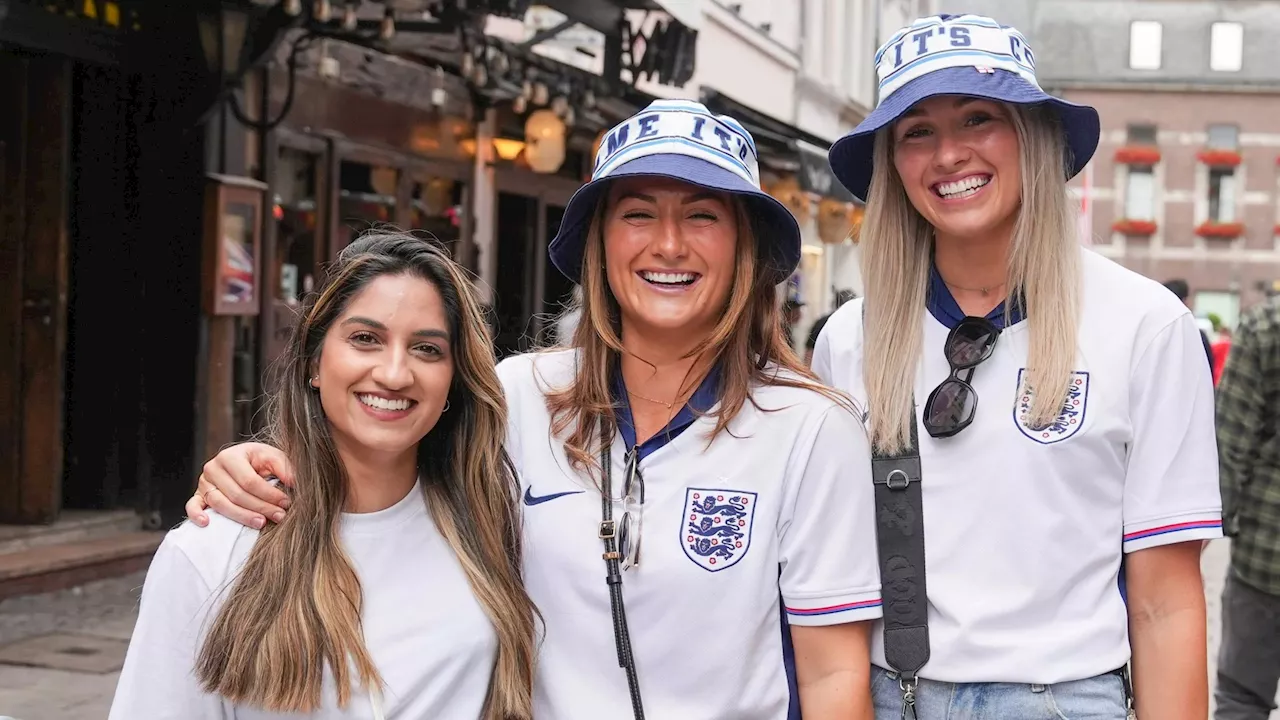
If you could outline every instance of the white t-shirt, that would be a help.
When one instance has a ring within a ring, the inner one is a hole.
[[[666,720],[781,720],[787,716],[789,693],[783,659],[781,602],[792,625],[830,625],[878,618],[881,613],[867,439],[855,417],[815,391],[778,387],[756,388],[755,401],[777,412],[763,413],[749,402],[708,449],[706,439],[716,420],[706,415],[639,463],[645,482],[641,564],[623,573],[622,590],[646,716]],[[575,350],[509,357],[498,366],[512,414],[508,448],[521,476],[526,538],[524,579],[547,624],[535,677],[535,717],[559,720],[593,720],[631,717],[627,680],[618,662],[599,528],[602,499],[591,479],[571,469],[560,441],[552,438],[543,390],[571,383]],[[614,495],[620,496],[626,457],[621,439],[616,437],[613,452]],[[613,516],[620,521],[624,506],[617,502]]]
[[[1037,433],[1020,421],[1019,379],[1028,353],[1028,323],[1021,321],[1002,331],[991,358],[978,366],[971,381],[979,399],[974,423],[952,438],[933,439],[920,421],[926,397],[950,372],[942,349],[949,330],[926,311],[922,360],[915,382],[922,466],[931,657],[919,675],[936,681],[1053,683],[1086,678],[1120,668],[1129,658],[1126,606],[1118,585],[1123,554],[1165,544],[1221,537],[1213,388],[1197,325],[1190,313],[1166,288],[1082,248],[1084,282],[1078,358],[1073,387],[1057,424]],[[832,316],[817,342],[813,368],[824,380],[866,403],[863,379],[862,300],[847,304]],[[873,662],[885,668],[881,629],[874,631]]]
[[[497,639],[489,619],[473,595],[458,560],[433,523],[419,485],[391,508],[372,513],[342,515],[340,533],[342,545],[360,580],[364,603],[362,620],[365,644],[385,683],[380,706],[387,720],[474,720],[480,716],[496,657]],[[211,511],[207,529],[185,523],[168,534],[154,557],[143,589],[140,612],[110,715],[110,720],[210,720],[214,719],[265,720],[278,718],[373,719],[371,699],[365,692],[354,693],[344,712],[337,709],[332,677],[326,672],[323,711],[310,715],[273,713],[229,703],[202,690],[193,670],[199,647],[224,598],[259,534]]]

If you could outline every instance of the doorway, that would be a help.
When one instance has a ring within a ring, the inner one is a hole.
[[[70,61],[64,58],[0,51],[0,106],[7,108],[0,116],[0,268],[4,268],[6,282],[0,284],[0,522],[32,524],[55,521],[62,504],[64,351],[66,337],[67,259],[67,189],[68,121],[70,113]]]

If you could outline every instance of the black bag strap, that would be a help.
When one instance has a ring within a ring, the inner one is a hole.
[[[896,455],[873,451],[872,470],[875,493],[879,563],[881,574],[885,653],[887,662],[907,679],[913,679],[929,658],[930,652],[927,619],[927,596],[921,479],[917,424],[913,402],[909,445]]]
[[[918,445],[918,421],[913,397],[908,445],[898,453],[886,454],[873,448],[872,462],[884,629],[883,634],[886,662],[899,673],[904,703],[902,717],[906,718],[909,709],[914,718],[915,690],[918,672],[929,659],[928,609],[921,480],[922,476]],[[861,311],[865,318],[865,300]]]
[[[644,714],[621,587],[622,577],[620,566],[620,555],[617,542],[617,526],[612,513],[612,459],[611,455],[612,437],[602,422],[600,459],[602,466],[601,494],[602,498],[602,511],[599,534],[604,546],[603,558],[606,564],[606,581],[609,588],[612,619],[619,664],[627,678],[629,695],[635,720],[644,720]]]

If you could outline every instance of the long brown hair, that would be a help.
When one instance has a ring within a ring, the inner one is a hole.
[[[341,251],[322,290],[308,298],[285,352],[271,406],[268,440],[287,453],[299,479],[286,520],[263,529],[198,653],[196,671],[205,689],[230,700],[281,712],[312,712],[320,707],[322,682],[326,668],[334,675],[339,705],[345,707],[354,689],[375,689],[382,683],[364,644],[361,623],[362,592],[356,575],[342,549],[338,532],[349,481],[318,396],[308,385],[327,332],[356,294],[379,276],[408,274],[431,283],[440,292],[448,319],[454,367],[449,410],[418,444],[418,467],[428,507],[436,525],[460,561],[472,589],[495,628],[499,648],[483,719],[530,718],[536,612],[523,586],[515,470],[503,448],[508,414],[483,314],[464,271],[436,246],[407,234],[373,230]]]
[[[766,411],[754,402],[752,389],[764,385],[812,389],[853,410],[851,401],[841,393],[821,385],[792,348],[783,331],[777,293],[770,268],[761,255],[746,204],[734,195],[731,202],[737,219],[738,235],[734,282],[719,322],[708,336],[691,350],[690,356],[706,355],[721,368],[719,406],[711,413],[717,419],[708,441],[722,432],[747,402]],[[618,429],[610,383],[623,353],[620,307],[611,289],[605,272],[604,221],[608,194],[603,192],[588,230],[582,273],[582,313],[571,344],[581,353],[572,385],[548,390],[546,402],[553,419],[552,434],[564,438],[564,448],[571,465],[582,471],[597,467],[601,423],[610,436]]]

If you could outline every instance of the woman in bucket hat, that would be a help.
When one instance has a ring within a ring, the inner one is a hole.
[[[581,317],[569,347],[515,356],[498,365],[510,410],[508,448],[522,481],[526,585],[546,624],[534,682],[535,716],[560,720],[643,717],[671,720],[783,720],[803,709],[806,720],[870,718],[868,625],[881,614],[868,443],[848,398],[818,384],[782,336],[775,288],[798,266],[801,240],[795,220],[783,205],[761,191],[754,140],[738,122],[689,101],[658,101],[608,132],[596,157],[592,179],[573,196],[549,252],[555,266],[583,290]],[[242,445],[225,450],[207,466],[199,487],[214,508],[246,523],[277,511],[284,495],[268,490],[258,473],[287,472],[269,447]],[[193,520],[204,511],[199,497],[187,506]],[[253,512],[232,506],[227,493]]]
[[[920,19],[895,34],[876,54],[881,100],[872,114],[830,150],[831,167],[845,187],[869,203],[860,237],[865,298],[844,306],[830,319],[816,344],[814,370],[866,406],[873,447],[885,605],[883,626],[873,633],[873,691],[878,718],[960,719],[1126,718],[1131,660],[1135,709],[1146,719],[1206,718],[1205,607],[1198,561],[1203,541],[1221,536],[1212,386],[1194,318],[1166,289],[1082,247],[1066,183],[1093,157],[1100,133],[1096,110],[1048,96],[1036,83],[1034,53],[1021,33],[986,17],[943,15]]]

